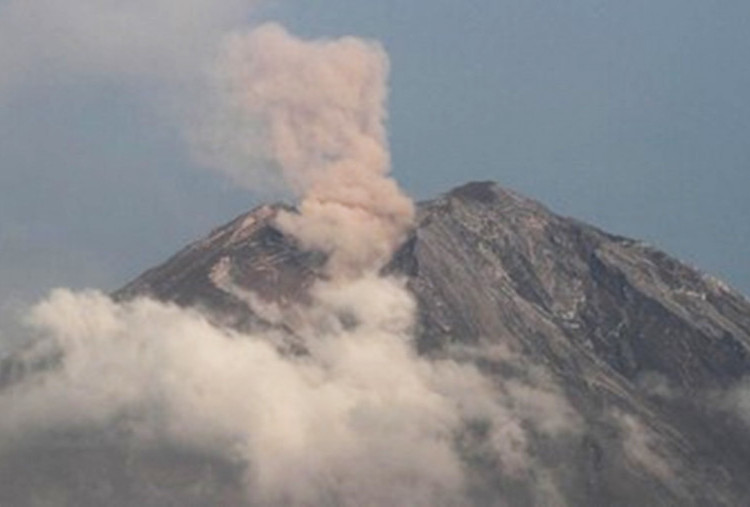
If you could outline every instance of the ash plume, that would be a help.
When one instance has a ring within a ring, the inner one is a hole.
[[[300,200],[298,212],[279,211],[275,224],[304,248],[327,253],[327,277],[310,286],[307,300],[282,308],[270,306],[261,295],[243,293],[230,277],[225,259],[213,266],[211,277],[216,289],[240,296],[250,311],[270,317],[275,327],[243,332],[220,327],[199,311],[142,298],[117,304],[97,291],[56,290],[30,312],[29,323],[40,339],[36,356],[49,354],[48,367],[0,392],[0,455],[11,455],[42,437],[102,435],[129,448],[179,447],[217,456],[241,469],[246,502],[253,505],[460,505],[469,503],[467,474],[478,455],[491,464],[494,473],[516,477],[527,473],[531,465],[526,428],[555,435],[567,432],[575,415],[562,394],[543,385],[514,384],[501,391],[470,361],[455,357],[429,358],[418,355],[414,341],[417,307],[403,279],[378,273],[407,234],[414,218],[414,206],[389,176],[390,160],[384,126],[388,59],[379,44],[352,38],[304,42],[271,23],[250,32],[227,35],[215,71],[214,114],[194,132],[201,157],[253,189],[273,170]],[[298,354],[278,345],[293,341],[300,346]]]
[[[260,158],[279,171],[282,179],[301,200],[298,213],[282,213],[278,219],[280,228],[298,239],[304,247],[324,251],[330,255],[329,267],[332,274],[353,276],[364,271],[379,268],[402,240],[413,219],[415,208],[390,176],[390,158],[385,129],[388,59],[380,44],[349,37],[336,40],[304,41],[291,35],[278,24],[266,24],[246,34],[235,34],[227,37],[217,71],[224,97],[221,103],[233,109],[233,113],[224,112],[219,118],[241,115],[255,130],[230,133],[223,138],[237,135],[250,137],[238,141],[236,146]],[[257,185],[256,172],[221,163],[217,164],[247,186]],[[223,124],[211,124],[213,132],[239,126]]]

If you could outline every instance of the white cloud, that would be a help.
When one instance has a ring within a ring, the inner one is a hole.
[[[741,420],[745,424],[750,428],[750,378],[745,377],[727,390],[711,392],[708,396],[710,403],[716,408],[730,412]]]
[[[625,455],[633,464],[646,470],[652,475],[660,479],[665,485],[676,485],[675,481],[676,477],[674,471],[660,449],[660,443],[653,431],[649,428],[635,415],[614,411],[613,415],[622,433],[622,444]]]
[[[16,446],[47,433],[120,431],[143,443],[164,443],[207,452],[248,465],[247,492],[253,502],[309,506],[336,497],[342,505],[457,505],[465,500],[466,448],[461,449],[460,436],[477,422],[488,428],[487,439],[475,442],[483,454],[494,455],[500,467],[495,473],[523,474],[529,464],[524,423],[532,419],[543,428],[550,410],[568,405],[532,387],[511,386],[504,395],[468,361],[418,357],[410,333],[416,306],[400,280],[367,277],[350,283],[322,284],[312,292],[313,305],[295,308],[292,332],[301,336],[306,354],[286,354],[275,347],[279,331],[246,335],[215,327],[198,312],[143,299],[117,305],[102,293],[58,290],[34,308],[29,318],[36,331],[46,337],[43,347],[60,349],[64,358],[61,368],[28,378],[0,394],[0,446]],[[549,431],[560,432],[553,421]]]
[[[457,499],[463,485],[461,464],[453,448],[452,435],[462,422],[453,400],[443,395],[435,386],[445,369],[415,357],[407,337],[388,329],[390,320],[371,312],[357,316],[366,324],[350,330],[336,324],[332,314],[326,323],[330,330],[307,339],[310,356],[286,356],[278,352],[267,337],[241,335],[214,327],[197,313],[143,299],[120,306],[97,292],[74,293],[60,289],[35,308],[30,320],[65,353],[63,368],[24,383],[0,396],[2,442],[18,442],[39,432],[122,428],[123,424],[141,440],[157,439],[210,451],[226,457],[238,456],[250,466],[247,480],[255,500],[297,504],[315,503],[333,493],[347,504],[369,503],[383,505],[408,501],[413,505],[432,505]],[[482,390],[482,379],[469,368],[456,374],[473,390]],[[385,300],[393,296],[391,282],[383,282],[379,288],[367,287]],[[318,319],[326,304],[342,309],[337,301],[328,301],[313,312]]]

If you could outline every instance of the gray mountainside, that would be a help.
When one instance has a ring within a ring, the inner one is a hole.
[[[525,425],[534,466],[520,474],[496,475],[489,456],[471,452],[471,439],[481,439],[481,427],[465,442],[473,502],[478,505],[541,505],[606,506],[655,505],[750,505],[750,433],[733,405],[742,395],[743,378],[750,372],[750,302],[716,280],[636,240],[610,235],[586,224],[554,214],[541,205],[492,183],[471,183],[419,205],[417,227],[384,270],[408,279],[408,287],[418,302],[417,342],[419,353],[433,358],[460,355],[491,376],[500,393],[510,385],[525,385],[541,379],[569,405],[574,430],[551,436],[530,423]],[[324,255],[304,251],[272,225],[278,207],[263,206],[230,222],[114,293],[114,299],[125,300],[144,295],[202,309],[221,324],[244,330],[273,325],[251,311],[240,294],[249,293],[282,306],[305,298],[305,288],[323,274]],[[70,505],[114,505],[113,497],[125,505],[241,505],[236,473],[230,464],[175,449],[157,453],[88,442],[56,446],[42,441],[0,461],[0,505],[27,505],[32,491],[67,497]],[[19,357],[7,359],[0,374],[7,389],[29,369],[50,367],[59,357],[34,365]]]

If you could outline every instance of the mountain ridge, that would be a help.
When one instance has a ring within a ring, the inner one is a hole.
[[[428,355],[456,344],[507,343],[537,364],[542,362],[560,380],[577,409],[599,425],[603,416],[590,406],[595,404],[651,417],[661,436],[684,433],[683,428],[693,428],[689,437],[667,438],[675,453],[681,439],[698,444],[680,460],[685,467],[690,455],[709,453],[720,462],[721,455],[712,448],[717,445],[741,468],[750,472],[747,438],[741,423],[708,407],[708,393],[735,385],[750,371],[750,304],[739,292],[642,242],[605,232],[584,222],[556,215],[541,204],[491,182],[469,182],[433,200],[420,203],[415,229],[383,271],[405,276],[419,303],[418,349]],[[117,294],[119,298],[145,293],[163,297],[167,289],[157,269]],[[750,498],[738,475],[728,472],[740,498]],[[277,259],[298,259],[293,252],[278,244],[273,247]],[[324,260],[316,259],[303,278],[309,281]],[[617,502],[617,495],[609,491],[595,501]],[[252,281],[245,288],[264,294],[264,286]],[[659,418],[681,418],[677,429]],[[242,285],[243,262],[238,259],[237,280]],[[274,243],[272,224],[270,230],[259,234]],[[207,293],[197,299],[211,307],[211,296]],[[733,436],[734,446],[721,435],[726,430]],[[588,377],[607,378],[599,386]],[[713,433],[711,439],[696,435],[702,432]],[[653,410],[661,410],[660,417],[653,418]],[[679,500],[687,501],[695,492]]]
[[[580,221],[556,215],[541,204],[491,182],[472,182],[419,205],[414,228],[381,273],[402,280],[417,302],[416,349],[421,356],[469,363],[490,380],[497,394],[517,417],[532,468],[515,474],[492,472],[494,459],[481,453],[482,428],[461,437],[462,452],[467,453],[473,505],[741,505],[750,499],[750,435],[732,397],[744,396],[744,380],[750,371],[750,303],[739,292],[642,242],[608,233]],[[306,251],[274,225],[274,218],[283,205],[263,205],[228,222],[113,293],[113,299],[124,304],[142,296],[199,309],[217,325],[251,333],[276,326],[257,310],[269,305],[282,309],[305,302],[314,281],[326,278],[324,253]],[[211,500],[216,505],[237,505],[236,495],[232,501]]]

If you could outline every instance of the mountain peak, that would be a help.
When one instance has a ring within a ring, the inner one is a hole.
[[[498,197],[498,193],[505,191],[498,184],[492,181],[476,181],[474,182],[470,182],[455,188],[447,194],[451,196],[469,200],[474,200],[482,202],[494,202]]]
[[[471,470],[479,505],[495,505],[500,497],[512,505],[535,505],[540,473],[554,486],[559,504],[589,506],[612,505],[744,505],[750,496],[750,441],[740,413],[728,409],[725,400],[737,394],[750,370],[750,303],[731,289],[664,253],[631,239],[611,235],[584,223],[557,215],[541,204],[492,182],[472,182],[419,205],[417,225],[384,271],[402,278],[417,304],[415,337],[417,352],[426,358],[460,357],[488,377],[498,396],[523,412],[522,445],[537,454],[538,475],[506,475],[486,457],[475,455]],[[317,280],[324,279],[325,254],[305,250],[274,226],[274,218],[283,205],[264,205],[242,215],[142,275],[113,295],[120,302],[144,296],[200,309],[217,324],[247,332],[272,327],[257,310],[259,301],[282,309],[304,299]],[[563,420],[575,430],[547,431],[538,414],[548,423]],[[463,435],[468,446],[482,432],[479,422],[474,435]]]

